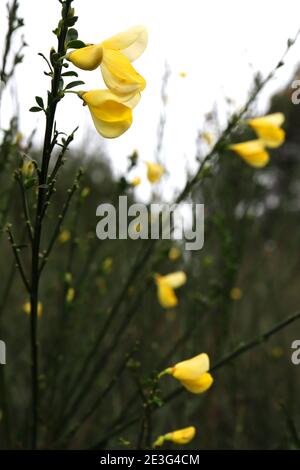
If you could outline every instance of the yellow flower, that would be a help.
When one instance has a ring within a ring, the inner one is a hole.
[[[157,290],[158,298],[160,305],[165,308],[170,308],[175,306],[178,304],[178,300],[175,294],[174,289],[175,289],[185,284],[186,280],[186,275],[183,271],[178,271],[165,276],[157,275],[155,277],[155,281],[157,286]]]
[[[141,184],[141,179],[140,177],[137,177],[133,178],[133,179],[130,184],[133,186],[137,186]]]
[[[77,67],[83,70],[90,71],[95,70],[100,64],[102,60],[103,56],[103,50],[101,44],[94,45],[89,45],[85,47],[75,50],[69,53],[66,58],[74,64]]]
[[[75,289],[71,287],[69,287],[66,294],[66,301],[68,304],[72,303],[75,297]]]
[[[187,75],[187,73],[183,71],[181,71],[180,73],[179,71],[179,75],[181,78],[185,78]]]
[[[279,127],[284,123],[285,118],[283,114],[278,112],[262,117],[249,120],[247,122],[249,125],[255,132],[264,145],[267,147],[275,148],[280,146],[284,142],[285,138],[285,131]]]
[[[169,251],[168,256],[169,260],[174,261],[176,261],[181,255],[181,250],[176,247],[172,247]]]
[[[258,140],[247,141],[242,143],[233,144],[228,147],[236,153],[246,161],[249,165],[257,168],[264,167],[268,163],[269,159],[269,154],[265,149],[264,145],[262,141],[258,139]]]
[[[230,293],[230,297],[231,299],[237,301],[235,300],[239,300],[241,299],[243,294],[242,295],[242,290],[240,289],[241,288],[235,287],[231,289]]]
[[[139,94],[123,97],[118,96],[108,90],[92,90],[87,92],[80,92],[80,96],[87,105],[90,111],[96,129],[101,136],[108,138],[114,138],[119,136],[129,129],[132,123],[132,109],[138,102],[140,98]]]
[[[67,243],[70,239],[71,238],[71,234],[69,230],[63,230],[60,234],[58,239],[61,244]]]
[[[105,273],[110,273],[112,269],[113,265],[113,258],[111,257],[106,257],[103,262],[102,264],[102,268]]]
[[[35,170],[35,166],[32,160],[25,160],[22,165],[22,166],[21,170],[24,177],[26,178],[30,178],[33,174]]]
[[[201,136],[206,143],[207,145],[211,146],[213,144],[214,140],[214,139],[213,135],[209,132],[203,132]]]
[[[159,181],[162,176],[165,172],[165,171],[164,167],[159,164],[151,162],[145,162],[147,166],[147,177],[150,183],[155,183]]]
[[[212,376],[208,372],[210,364],[209,363],[209,358],[207,354],[203,353],[188,360],[183,361],[176,364],[172,367],[168,368],[161,373],[160,377],[166,374],[172,375],[178,381],[189,391],[196,394],[202,393],[209,389],[213,382]]]
[[[23,306],[23,311],[28,315],[32,314],[31,313],[31,304],[28,300]],[[39,319],[42,315],[43,311],[43,307],[41,302],[38,302],[38,305],[37,312]]]
[[[115,93],[125,95],[140,92],[145,88],[146,84],[142,76],[138,74],[131,64],[136,59],[142,54],[146,47],[147,43],[147,30],[142,26],[135,26],[124,32],[118,34],[98,44],[92,45],[73,51],[67,55],[67,59],[72,62],[75,66],[85,70],[93,70],[100,66],[104,80],[109,89]]]
[[[157,447],[162,446],[165,441],[170,441],[176,444],[182,444],[180,445],[188,444],[195,436],[196,432],[196,428],[192,426],[177,430],[158,437],[154,443],[153,448]]]

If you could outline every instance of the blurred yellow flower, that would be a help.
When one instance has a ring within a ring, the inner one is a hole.
[[[31,304],[28,300],[23,306],[23,311],[28,315],[32,314],[31,313]],[[38,302],[38,305],[37,312],[39,319],[42,315],[43,311],[43,307],[41,302]]]
[[[183,71],[181,71],[180,73],[179,71],[179,75],[181,78],[185,78],[187,75],[187,73]]]
[[[32,160],[25,160],[22,165],[22,166],[21,170],[24,177],[26,178],[30,178],[33,174],[35,170],[35,166]]]
[[[72,303],[75,297],[75,289],[71,287],[69,288],[68,289],[66,295],[66,301],[68,304]]]
[[[212,145],[214,141],[214,139],[213,135],[209,132],[203,132],[201,135],[201,136],[206,143],[208,145]]]
[[[174,289],[181,287],[186,281],[186,275],[183,271],[179,271],[164,276],[158,275],[155,276],[155,280],[157,287],[157,293],[159,302],[162,307],[166,308],[170,308],[175,306],[178,304],[178,300],[175,294]]]
[[[202,393],[209,389],[213,382],[212,376],[208,372],[210,364],[209,363],[209,358],[207,354],[203,353],[188,360],[183,361],[179,363],[175,364],[175,366],[165,369],[159,376],[167,374],[171,375],[177,380],[189,391],[196,394]]]
[[[22,132],[18,131],[16,134],[15,140],[15,144],[18,145],[21,143],[24,138],[24,134]]]
[[[196,432],[196,428],[192,426],[177,430],[158,437],[154,443],[153,444],[153,448],[155,448],[163,445],[165,441],[170,441],[176,444],[182,445],[187,444],[195,437]]]
[[[248,125],[254,130],[258,137],[263,143],[267,147],[275,148],[281,146],[285,139],[285,131],[280,127],[284,122],[285,118],[283,114],[278,112],[272,114],[257,118],[251,119],[247,121]]]
[[[112,269],[113,265],[113,258],[109,256],[105,258],[102,264],[102,268],[105,273],[110,273]]]
[[[174,261],[176,261],[179,257],[180,259],[181,254],[181,250],[179,248],[175,247],[171,247],[169,251],[168,256],[169,260]]]
[[[60,234],[58,239],[61,244],[67,243],[70,239],[71,238],[71,234],[69,230],[65,229],[66,230],[62,230]]]
[[[231,299],[236,301],[241,299],[243,294],[241,289],[237,287],[235,287],[231,289],[230,293],[230,297]]]
[[[151,162],[146,161],[147,169],[147,177],[150,183],[155,183],[159,181],[164,173],[165,173],[165,170],[163,166],[159,164]]]
[[[141,183],[141,179],[140,177],[136,177],[134,178],[133,178],[130,184],[135,187],[136,186],[140,185]]]
[[[265,147],[262,141],[258,139],[258,140],[247,141],[242,143],[232,144],[228,148],[236,153],[246,161],[249,165],[258,168],[263,167],[268,164],[269,159],[269,155],[265,148]]]
[[[100,66],[104,80],[109,89],[115,93],[123,95],[134,94],[143,90],[146,85],[144,78],[136,72],[131,63],[141,55],[147,46],[148,37],[146,28],[142,26],[135,26],[124,32],[118,34],[98,44],[87,46],[73,51],[67,55],[67,59],[76,66],[84,70],[93,70]]]

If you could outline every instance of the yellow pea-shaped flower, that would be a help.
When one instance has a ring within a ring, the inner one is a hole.
[[[89,45],[85,47],[75,50],[67,54],[66,58],[71,62],[77,67],[83,70],[90,71],[94,70],[99,67],[102,61],[103,55],[103,49],[100,43],[95,45]]]
[[[174,431],[158,437],[154,443],[152,448],[156,448],[163,445],[165,441],[169,441],[174,443],[175,444],[184,445],[189,443],[195,437],[196,433],[196,429],[194,426],[190,426],[179,430]]]
[[[257,139],[257,140],[248,141],[241,143],[233,144],[229,146],[229,149],[233,151],[246,161],[249,165],[254,167],[259,168],[266,166],[269,161],[269,155],[265,148],[264,144],[261,140]]]
[[[272,114],[257,118],[251,119],[247,121],[248,125],[254,130],[258,137],[263,143],[266,147],[275,148],[281,146],[285,139],[285,131],[280,127],[283,125],[285,118],[283,114],[278,112]]]
[[[213,383],[213,379],[210,373],[208,373],[210,365],[209,357],[206,353],[202,353],[190,359],[180,362],[176,364],[172,367],[166,369],[158,376],[160,377],[167,374],[172,376],[182,384],[186,389],[192,393],[197,394],[203,393],[210,388]]]
[[[159,181],[164,173],[165,173],[165,170],[163,166],[157,163],[150,162],[146,161],[148,162],[145,162],[147,166],[147,177],[150,183],[155,183]]]
[[[109,90],[94,90],[80,93],[80,96],[88,107],[92,117],[96,129],[101,136],[108,138],[114,138],[120,136],[127,130],[128,130],[132,123],[132,111],[131,107],[136,103],[133,103],[134,97],[130,98],[130,100],[118,97]]]
[[[174,307],[178,304],[178,300],[175,294],[174,289],[178,288],[186,283],[186,275],[183,271],[178,271],[165,276],[157,275],[155,276],[155,280],[157,287],[157,293],[159,302],[162,307],[166,308],[170,308]]]
[[[67,60],[71,61],[75,66],[84,70],[93,70],[100,66],[103,78],[108,88],[113,92],[120,95],[125,95],[134,94],[143,90],[146,85],[144,78],[135,70],[131,63],[140,56],[146,47],[148,38],[147,31],[143,26],[136,26],[124,32],[118,34],[98,44],[90,45],[73,51],[67,54]]]

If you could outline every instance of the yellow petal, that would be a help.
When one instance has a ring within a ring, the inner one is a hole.
[[[98,45],[92,45],[84,47],[80,49],[75,50],[69,53],[66,58],[70,61],[77,67],[81,69],[91,71],[97,68],[100,64],[102,60],[103,54],[103,50],[101,45],[97,44]]]
[[[264,166],[268,163],[269,159],[269,153],[265,150],[263,142],[260,140],[254,140],[241,143],[230,145],[228,148],[235,152],[247,162],[251,166],[259,168]]]
[[[183,381],[189,381],[198,379],[209,370],[209,358],[206,353],[202,353],[190,359],[181,362],[176,364],[170,371],[171,375],[178,380]]]
[[[31,313],[31,304],[28,300],[23,306],[23,311],[28,315],[32,314]],[[42,315],[43,311],[43,307],[41,302],[38,302],[37,309],[37,315],[39,319]]]
[[[158,282],[167,284],[170,287],[175,289],[185,284],[187,279],[186,275],[183,271],[179,271],[163,276],[159,276],[158,278]]]
[[[168,256],[169,260],[174,261],[176,261],[181,255],[181,250],[176,247],[171,247],[169,251]]]
[[[282,145],[285,139],[285,132],[283,129],[273,126],[266,125],[260,124],[252,124],[251,126],[254,130],[259,138],[261,139],[263,143],[266,147],[275,148],[280,147],[278,146]]]
[[[247,121],[250,126],[258,124],[261,125],[271,125],[277,127],[278,127],[282,126],[285,120],[285,117],[283,113],[278,112],[257,118],[251,119]]]
[[[147,177],[150,183],[154,183],[158,182],[164,173],[165,171],[164,167],[159,164],[150,162],[145,162],[147,166]]]
[[[197,379],[193,380],[182,380],[180,381],[183,386],[190,392],[195,394],[199,394],[204,392],[210,388],[213,383],[213,380],[212,375],[206,372],[201,376]]]
[[[269,115],[254,119],[248,120],[248,123],[262,141],[265,146],[273,148],[279,147],[284,142],[285,138],[285,131],[279,127],[284,123],[285,118],[282,113],[275,113]]]
[[[195,436],[196,432],[196,428],[192,426],[189,427],[174,431],[165,435],[164,438],[165,440],[170,441],[176,444],[186,444],[190,442]]]
[[[131,184],[133,186],[137,186],[141,184],[141,179],[140,177],[136,177],[132,179]]]
[[[178,304],[178,300],[173,289],[166,284],[164,283],[158,283],[157,286],[158,295],[158,299],[160,304],[163,308],[170,308],[174,307]]]
[[[135,26],[108,39],[102,42],[102,47],[109,49],[117,50],[127,57],[131,62],[137,59],[143,52],[147,46],[148,36],[146,28],[143,26]]]
[[[139,92],[137,93],[126,95],[118,95],[109,90],[101,90],[97,89],[95,90],[89,90],[91,91],[81,93],[80,95],[88,105],[95,107],[102,107],[103,103],[110,100],[124,105],[132,109],[136,106],[139,101],[141,96]]]
[[[81,97],[88,106],[94,122],[94,124],[97,130],[103,137],[110,138],[114,138],[119,136],[125,132],[132,124],[132,112],[130,108],[119,102],[118,98],[114,97],[112,93],[107,90],[92,90],[92,91],[81,94]]]
[[[132,66],[128,58],[118,51],[109,49],[104,49],[103,54],[103,59],[101,63],[101,69],[103,78],[108,88],[116,94],[127,95],[136,94],[134,93],[140,92],[146,87],[146,83],[143,77],[137,73],[135,69]]]

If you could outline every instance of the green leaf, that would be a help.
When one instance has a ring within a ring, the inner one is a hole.
[[[78,77],[78,76],[77,72],[73,71],[69,71],[61,74],[63,75],[61,76],[73,76]]]
[[[78,39],[78,33],[76,29],[74,28],[70,28],[68,31],[66,39],[67,42]]]
[[[43,100],[41,97],[37,96],[35,98],[36,101],[40,108],[41,107],[43,109],[44,109],[44,105]]]
[[[74,26],[78,19],[78,16],[74,16],[66,19],[66,23],[70,28],[70,26]]]
[[[69,83],[65,88],[66,90],[80,85],[84,84],[85,82],[78,80],[80,81],[74,81]]]
[[[67,47],[68,49],[72,48],[75,49],[79,49],[85,47],[86,45],[83,41],[79,40],[73,40],[67,43]]]
[[[39,107],[33,106],[35,107],[32,107],[28,110],[31,112],[38,112],[43,111],[43,109]]]

